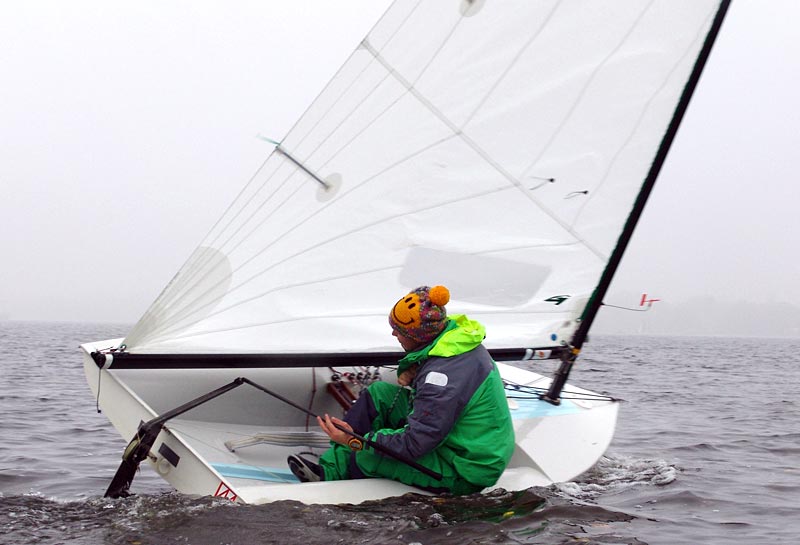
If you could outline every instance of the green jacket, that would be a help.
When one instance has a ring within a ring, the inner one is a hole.
[[[514,450],[514,431],[501,377],[487,350],[481,344],[485,336],[485,329],[481,324],[462,315],[452,315],[445,330],[429,345],[419,351],[407,354],[399,363],[398,374],[416,364],[420,366],[413,382],[411,408],[406,426],[398,430],[384,429],[371,432],[372,437],[383,445],[416,460],[425,459],[426,455],[435,454],[436,464],[443,464],[453,470],[458,478],[469,483],[466,490],[476,490],[495,484],[505,468]]]

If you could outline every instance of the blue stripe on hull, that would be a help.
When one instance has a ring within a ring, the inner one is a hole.
[[[296,483],[300,481],[288,469],[266,468],[245,465],[216,463],[218,464],[211,464],[214,469],[224,477],[256,480],[279,483]]]
[[[571,401],[563,399],[561,405],[553,405],[547,402],[533,398],[511,398],[517,404],[517,408],[510,411],[513,419],[525,419],[549,416],[560,416],[577,413],[583,410]]]

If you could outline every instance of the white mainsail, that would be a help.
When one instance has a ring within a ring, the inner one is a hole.
[[[617,0],[610,2],[570,0],[397,0],[266,161],[124,341],[130,353],[339,353],[396,350],[385,319],[390,306],[400,295],[419,284],[446,284],[451,290],[450,312],[463,312],[486,324],[488,348],[549,347],[568,341],[602,273],[652,163],[720,4],[719,0]]]

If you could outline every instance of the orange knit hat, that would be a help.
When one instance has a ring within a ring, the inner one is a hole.
[[[435,339],[446,326],[447,320],[445,305],[449,302],[450,296],[449,290],[443,286],[435,286],[431,288],[427,286],[421,286],[410,292],[394,305],[389,314],[389,323],[393,329],[404,336],[420,342],[429,342]]]

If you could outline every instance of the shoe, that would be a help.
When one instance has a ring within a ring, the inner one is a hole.
[[[287,462],[292,473],[302,482],[315,482],[324,480],[322,467],[318,464],[315,463],[299,455],[291,455],[287,458]]]

